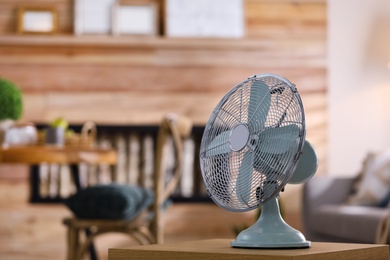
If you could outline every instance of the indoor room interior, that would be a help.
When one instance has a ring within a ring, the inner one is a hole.
[[[306,124],[306,138],[315,149],[318,159],[318,169],[310,184],[287,185],[280,196],[281,211],[285,221],[313,241],[377,244],[389,244],[390,240],[390,118],[389,114],[390,79],[390,3],[385,0],[246,0],[222,1],[225,8],[216,8],[221,1],[175,0],[0,0],[0,78],[14,83],[20,90],[23,105],[21,115],[9,125],[0,123],[0,142],[7,144],[5,132],[31,126],[36,132],[34,143],[48,144],[48,128],[65,124],[67,129],[62,136],[62,146],[107,149],[115,153],[115,160],[100,161],[95,155],[86,154],[86,161],[98,161],[97,165],[77,164],[79,182],[76,184],[69,165],[41,163],[35,168],[29,163],[9,163],[0,155],[0,259],[67,259],[68,227],[64,219],[74,216],[72,210],[62,202],[82,188],[115,183],[153,189],[154,171],[158,165],[160,132],[165,127],[173,136],[161,153],[174,154],[175,136],[168,121],[181,116],[188,120],[189,134],[182,138],[179,159],[173,156],[163,161],[166,170],[172,174],[177,172],[177,162],[180,158],[180,178],[172,177],[177,182],[162,207],[163,242],[168,243],[219,238],[234,239],[237,231],[255,223],[259,211],[231,212],[219,207],[210,199],[203,183],[199,158],[202,133],[214,108],[229,90],[252,75],[267,73],[278,74],[295,84],[304,104]],[[139,240],[121,233],[108,233],[94,238],[94,245],[99,259],[107,259],[108,249],[137,245]],[[5,103],[0,96],[0,113]],[[352,225],[364,225],[365,229],[356,229]],[[17,146],[19,141],[7,140]],[[172,115],[164,125],[166,115]]]

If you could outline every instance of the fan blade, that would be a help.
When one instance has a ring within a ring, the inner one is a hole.
[[[299,159],[295,170],[294,173],[288,183],[293,184],[298,184],[303,183],[307,181],[312,178],[316,171],[318,166],[318,158],[314,149],[308,141],[305,141],[302,151],[302,153]]]
[[[253,153],[252,151],[248,151],[244,156],[240,167],[238,176],[236,182],[236,191],[238,199],[244,204],[248,205],[250,197],[251,185],[252,180],[253,162]]]
[[[267,117],[271,102],[271,95],[268,86],[262,81],[255,81],[251,87],[250,94],[250,98],[248,110],[248,122],[255,126],[263,127],[265,123]],[[259,127],[255,127],[256,130]]]
[[[260,133],[259,138],[260,143],[258,146],[257,153],[261,152],[275,154],[281,154],[287,152],[296,142],[299,136],[300,130],[297,125],[289,125],[283,127],[267,129]]]
[[[208,157],[223,154],[230,152],[230,145],[229,141],[230,133],[232,131],[224,131],[215,137],[212,142],[211,142],[207,148],[206,155]]]

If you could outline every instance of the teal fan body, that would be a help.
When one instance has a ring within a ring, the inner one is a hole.
[[[295,85],[283,77],[273,74],[264,74],[250,77],[232,88],[220,101],[212,113],[203,133],[200,151],[200,161],[203,180],[210,196],[217,205],[229,211],[247,211],[263,206],[262,214],[257,222],[253,226],[239,234],[236,240],[231,243],[233,247],[274,248],[308,247],[310,244],[301,233],[288,226],[281,218],[277,205],[277,198],[287,183],[301,183],[312,177],[317,169],[318,161],[314,149],[305,139],[305,116],[302,101]]]

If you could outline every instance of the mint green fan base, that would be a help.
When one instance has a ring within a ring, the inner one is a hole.
[[[275,197],[265,203],[262,207],[262,212],[260,217],[255,224],[240,233],[236,238],[236,240],[231,242],[231,247],[256,248],[309,248],[312,242],[306,240],[303,234],[289,226],[282,218],[280,214],[277,198]]]
[[[311,246],[311,242],[307,240],[301,232],[290,227],[282,218],[280,214],[277,197],[274,197],[263,204],[261,214],[257,222],[247,229],[241,232],[231,244],[232,247],[255,248],[307,248]],[[293,184],[303,183],[311,178],[317,170],[318,160],[315,151],[309,142],[305,141],[302,153],[297,163],[297,166],[289,182]]]

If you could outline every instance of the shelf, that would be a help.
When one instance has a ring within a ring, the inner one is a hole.
[[[26,47],[59,46],[76,46],[81,47],[86,46],[107,47],[105,48],[118,47],[138,47],[149,48],[184,49],[190,48],[201,49],[235,49],[239,50],[244,49],[253,49],[257,50],[277,43],[281,46],[288,44],[302,44],[306,42],[323,44],[324,40],[322,37],[309,38],[297,37],[272,37],[256,39],[206,38],[175,38],[140,36],[121,36],[99,35],[85,35],[80,36],[70,35],[2,35],[0,38],[0,46]]]

